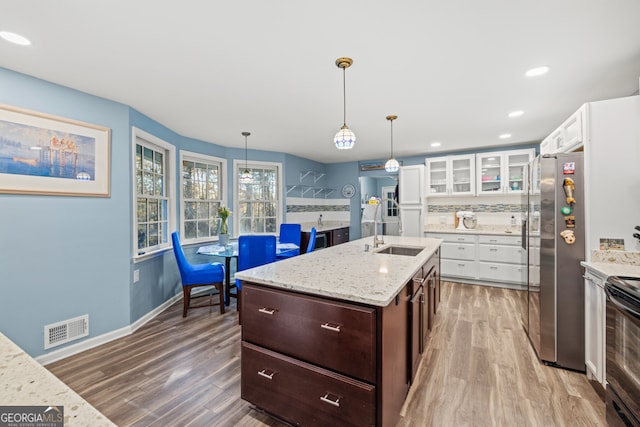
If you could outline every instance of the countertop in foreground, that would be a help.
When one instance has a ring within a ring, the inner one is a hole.
[[[89,427],[116,426],[112,422],[89,403],[37,362],[7,337],[0,332],[0,403],[4,406],[64,406],[64,426],[85,426]]]
[[[371,237],[352,241],[262,266],[236,273],[235,278],[280,288],[316,295],[329,297],[376,306],[387,306],[420,267],[431,257],[441,244],[441,239],[418,237],[384,236],[385,244],[374,250]],[[374,252],[392,244],[425,248],[416,256],[388,255]],[[365,251],[365,244],[370,246],[369,251]]]

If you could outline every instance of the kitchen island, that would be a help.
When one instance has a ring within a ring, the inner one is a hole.
[[[311,425],[366,425],[391,426],[396,424],[422,354],[439,298],[439,239],[411,237],[384,236],[385,244],[374,250],[371,238],[357,240],[289,259],[236,273],[235,277],[243,282],[241,295],[242,343],[242,398],[267,412],[292,424]]]

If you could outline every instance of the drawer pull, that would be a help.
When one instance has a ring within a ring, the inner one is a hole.
[[[456,240],[460,241],[464,241],[466,239],[464,238],[459,238]]]
[[[498,241],[495,239],[490,239],[489,241],[492,243],[496,243]]]
[[[262,370],[258,372],[258,376],[259,375],[270,380],[272,380],[275,373],[274,371],[270,370],[265,368],[265,369]]]
[[[461,263],[457,264],[459,268],[460,267],[464,267],[467,265],[463,264],[459,264]]]
[[[273,315],[274,314],[276,310],[275,309],[263,307],[263,308],[258,309],[259,312],[265,314],[269,315]]]
[[[332,323],[327,322],[322,324],[321,323],[321,328],[329,330],[335,332],[340,332],[340,325],[336,324],[332,324]]]
[[[324,396],[320,397],[320,400],[333,406],[338,407],[340,406],[340,397],[335,395],[333,395],[330,393],[326,393]]]
[[[465,250],[465,248],[463,247],[458,247],[458,250]]]
[[[499,269],[497,268],[499,267],[491,266],[490,265],[490,269],[495,270]]]
[[[418,278],[414,277],[413,280],[414,282],[418,283],[422,283],[424,282],[424,278]]]
[[[496,248],[490,248],[489,250],[494,252],[499,250]]]

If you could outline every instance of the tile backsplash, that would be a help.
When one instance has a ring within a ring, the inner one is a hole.
[[[456,211],[471,211],[477,214],[478,225],[511,225],[511,218],[514,217],[517,225],[521,224],[521,213],[522,207],[521,197],[511,195],[509,196],[443,197],[436,198],[436,197],[427,198],[427,214],[425,218],[425,225],[443,224],[453,225]]]
[[[350,222],[350,199],[325,199],[288,197],[286,207],[286,222],[301,223],[316,222],[321,213],[323,221],[341,221]]]

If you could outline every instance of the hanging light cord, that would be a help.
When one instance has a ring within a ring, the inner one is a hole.
[[[393,160],[393,120],[390,120],[391,126],[391,136],[390,140],[391,142],[391,157]]]
[[[247,135],[245,135],[245,171],[249,170],[248,169],[247,145]]]
[[[344,124],[346,127],[346,67],[342,67],[343,73],[343,116]]]

